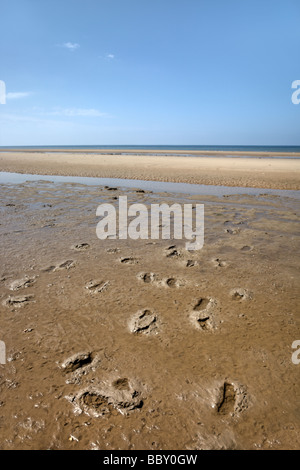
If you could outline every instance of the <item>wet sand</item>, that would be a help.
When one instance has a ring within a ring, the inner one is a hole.
[[[72,151],[20,150],[18,151],[0,152],[0,171],[6,171],[33,174],[101,177],[110,178],[124,178],[129,179],[178,182],[200,184],[296,190],[300,190],[300,159],[292,159],[284,158],[287,154],[277,154],[250,152],[242,153],[243,157],[247,154],[249,158],[239,158],[226,156],[220,152],[208,153],[193,153],[199,157],[192,156],[166,155],[167,150],[158,155],[150,155],[142,151],[135,151],[128,155],[129,151],[124,149],[125,155],[120,154],[110,155],[108,150],[104,153],[97,151]],[[300,154],[291,154],[295,157]],[[283,158],[271,158],[277,156]]]
[[[0,339],[6,343],[7,363],[0,366],[0,449],[169,449],[298,449],[300,441],[299,387],[299,366],[292,363],[292,343],[299,338],[299,202],[291,198],[262,194],[258,196],[240,195],[212,196],[143,192],[137,190],[41,181],[0,185],[1,212]],[[119,195],[128,195],[128,202],[155,203],[205,203],[205,231],[204,246],[200,251],[186,252],[184,240],[99,240],[96,235],[96,208],[102,201],[116,204]],[[20,164],[18,155],[9,163],[1,154],[1,170]],[[22,169],[41,168],[43,158],[39,155],[38,163],[28,160]],[[79,161],[73,172],[82,174],[83,168]],[[104,176],[96,164],[93,173]],[[71,168],[66,161],[64,171]],[[135,174],[142,176],[140,167]]]

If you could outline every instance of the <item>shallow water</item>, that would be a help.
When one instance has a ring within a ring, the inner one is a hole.
[[[27,181],[37,181],[66,182],[86,185],[117,186],[120,188],[137,188],[155,192],[168,192],[180,194],[200,195],[208,195],[221,197],[225,195],[249,195],[258,196],[262,194],[291,197],[291,198],[300,199],[300,191],[292,190],[284,190],[241,187],[234,187],[180,183],[169,182],[149,181],[128,179],[112,178],[103,178],[51,175],[37,175],[6,172],[0,172],[0,184],[16,184],[23,183]]]

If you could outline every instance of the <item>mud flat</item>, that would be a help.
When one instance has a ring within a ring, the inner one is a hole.
[[[299,387],[299,366],[292,362],[292,343],[299,338],[299,201],[286,195],[258,194],[217,195],[158,193],[132,188],[109,187],[45,181],[31,181],[18,184],[0,184],[1,215],[0,228],[1,257],[0,276],[0,339],[6,344],[6,364],[0,364],[0,449],[174,449],[298,449],[300,442]],[[115,203],[120,195],[127,195],[128,203],[139,202],[148,206],[152,203],[203,203],[205,208],[205,235],[203,249],[191,252],[185,251],[185,240],[99,240],[96,235],[96,207],[103,202]],[[14,165],[19,157],[9,163],[1,157],[1,168]],[[78,162],[74,173],[83,171]]]

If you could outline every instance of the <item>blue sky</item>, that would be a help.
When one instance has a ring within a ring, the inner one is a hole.
[[[1,3],[0,52],[0,79],[6,83],[6,104],[0,104],[0,145],[266,145],[300,145],[300,106],[291,102],[291,83],[300,78],[300,0],[294,0],[38,0],[11,0]]]

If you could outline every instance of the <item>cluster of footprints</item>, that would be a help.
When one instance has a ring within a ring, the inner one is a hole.
[[[84,413],[91,417],[98,418],[104,416],[115,415],[119,413],[125,416],[132,412],[143,408],[149,390],[146,385],[136,380],[121,376],[116,376],[114,371],[105,372],[101,369],[101,380],[96,379],[94,373],[97,368],[101,368],[102,362],[100,355],[92,353],[88,351],[85,351],[74,354],[58,365],[66,379],[66,384],[74,384],[82,386],[79,390],[65,397],[73,407],[73,411],[77,415]],[[207,401],[215,413],[224,416],[228,415],[235,416],[247,409],[249,404],[247,391],[244,386],[230,381],[226,379],[223,383],[219,384],[215,387],[207,394]],[[144,316],[151,315],[151,324],[155,325],[155,318],[145,310]],[[89,382],[83,379],[88,379],[89,374],[92,374],[92,378]],[[213,392],[213,397],[211,398],[211,391]],[[138,328],[142,328],[141,324]]]
[[[118,412],[125,415],[134,410],[142,408],[144,403],[143,396],[144,391],[142,385],[125,377],[117,377],[108,382],[98,382],[93,381],[93,385],[86,386],[77,393],[66,397],[74,407],[74,412],[78,414],[83,412],[91,416],[97,417]],[[225,381],[217,390],[213,407],[221,415],[233,414],[242,411],[247,407],[247,396],[244,387]],[[96,370],[101,362],[98,356],[94,356],[89,352],[80,352],[65,360],[60,366],[67,378],[66,383],[80,384],[83,377]],[[201,297],[195,302],[189,317],[194,327],[204,332],[214,329],[216,325],[216,311],[217,303],[215,299]],[[159,333],[160,322],[159,315],[147,308],[139,311],[130,318],[128,325],[130,331],[134,334],[150,335]],[[172,288],[184,286],[185,282],[181,280],[177,280],[173,277],[162,279],[155,273],[139,273],[137,277],[141,282]],[[2,304],[12,307],[20,307],[34,300],[34,295],[21,295],[9,296]],[[18,291],[31,287],[36,281],[36,277],[25,277],[13,281],[6,286],[12,291]],[[102,293],[109,285],[109,281],[98,280],[90,280],[84,287],[91,293]],[[233,300],[248,300],[252,298],[252,294],[243,288],[236,288],[230,291],[230,295]],[[76,263],[72,260],[65,261],[42,269],[43,272],[53,272],[74,267]],[[165,250],[165,257],[179,259],[183,256],[174,244]],[[138,264],[138,259],[131,257],[124,257],[119,259],[120,264]],[[83,243],[71,246],[74,251],[87,251],[90,247],[88,243]],[[192,267],[198,264],[196,260],[184,260],[186,267]],[[217,259],[212,262],[219,267],[224,267],[225,263]],[[109,253],[117,253],[119,249],[110,249]]]

